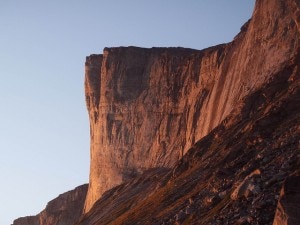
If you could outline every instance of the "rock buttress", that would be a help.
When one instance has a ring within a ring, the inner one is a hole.
[[[85,212],[89,211],[95,201],[107,190],[141,173],[148,168],[161,167],[170,167],[198,140],[206,135],[237,107],[240,101],[248,94],[258,89],[283,68],[286,63],[294,57],[299,47],[299,1],[293,0],[260,0],[256,2],[252,18],[243,26],[240,33],[231,43],[210,48],[201,51],[181,48],[154,48],[148,49],[133,47],[105,48],[102,55],[93,55],[87,58],[85,83],[87,104],[91,123],[91,155],[90,184],[86,201]]]
[[[64,193],[60,195],[56,198],[49,202],[44,210],[35,216],[31,216],[23,217],[16,219],[13,223],[13,225],[73,225],[79,219],[82,214],[88,188],[87,184],[78,187],[73,190]]]

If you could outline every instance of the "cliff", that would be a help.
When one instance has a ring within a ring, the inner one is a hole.
[[[88,213],[84,215],[76,225],[97,225],[102,224],[125,225],[138,224],[142,225],[175,224],[204,225],[230,224],[237,225],[247,224],[258,225],[295,225],[300,223],[299,208],[300,140],[300,51],[297,56],[289,61],[272,79],[252,93],[246,96],[229,116],[206,136],[192,146],[182,158],[171,169],[157,168],[147,170],[142,174],[105,192]]]
[[[240,32],[231,43],[202,50],[198,50],[178,48],[154,48],[148,49],[133,47],[105,48],[102,55],[92,55],[86,58],[86,75],[85,79],[86,101],[90,119],[91,137],[91,155],[90,182],[85,207],[85,212],[89,211],[93,205],[102,195],[108,189],[134,178],[151,168],[172,168],[175,164],[197,140],[201,139],[221,123],[228,116],[238,108],[246,96],[258,90],[283,69],[298,54],[299,42],[299,1],[293,0],[260,0],[256,2],[252,18],[242,27]]]
[[[87,191],[85,186],[81,194],[63,200],[65,194],[49,203],[46,209],[36,216],[21,218],[15,221],[13,225],[33,225],[74,224],[78,225],[121,224],[201,224],[205,225],[228,224],[299,224],[299,203],[300,145],[300,57],[299,39],[300,0],[257,0],[252,18],[241,28],[241,32],[229,43],[201,50],[178,48],[145,48],[131,47],[105,48],[103,54],[87,56],[85,67],[85,81],[86,103],[90,120],[91,150],[90,183]],[[84,213],[80,216],[84,206]]]
[[[86,196],[88,185],[86,184],[78,187],[71,191],[66,192],[60,195],[56,198],[49,202],[44,210],[35,216],[22,217],[17,219],[13,222],[13,225],[71,225],[75,223],[80,217],[82,215],[84,203]]]

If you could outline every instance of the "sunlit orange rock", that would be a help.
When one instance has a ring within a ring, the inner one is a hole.
[[[243,26],[240,32],[231,43],[225,44],[202,50],[196,50],[180,48],[153,48],[149,49],[133,47],[105,48],[102,55],[92,55],[86,58],[86,68],[85,85],[87,106],[90,118],[91,136],[91,152],[90,185],[86,202],[85,212],[89,211],[93,204],[107,190],[140,174],[149,168],[162,167],[170,168],[198,140],[206,135],[226,118],[231,112],[235,110],[246,95],[253,92],[263,85],[284,67],[297,53],[299,46],[299,8],[298,1],[292,0],[282,1],[262,0],[257,1],[252,19]]]

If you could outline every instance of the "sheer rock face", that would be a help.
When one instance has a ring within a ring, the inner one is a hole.
[[[73,225],[80,217],[82,215],[84,203],[86,196],[88,185],[86,184],[81,186],[80,186],[71,191],[69,191],[60,195],[56,198],[48,203],[46,207],[42,212],[35,216],[22,217],[14,221],[12,225]]]
[[[231,224],[235,225],[248,224],[256,225],[260,224],[269,225],[273,224],[276,207],[281,187],[284,182],[284,192],[281,196],[277,207],[280,212],[275,218],[276,224],[299,224],[299,176],[294,176],[300,172],[300,79],[300,50],[298,56],[293,59],[266,84],[254,92],[246,96],[240,105],[219,125],[206,136],[194,144],[181,159],[170,169],[155,168],[147,171],[140,175],[105,192],[88,213],[84,215],[75,225],[96,225],[100,224],[129,225],[170,225],[178,224],[201,225]],[[280,219],[284,219],[286,223],[281,223]]]
[[[298,0],[258,0],[251,20],[243,26],[240,33],[231,43],[210,48],[201,51],[181,48],[156,48],[146,49],[134,47],[105,48],[102,55],[90,55],[86,61],[86,76],[85,80],[86,100],[90,119],[91,137],[91,154],[90,183],[84,212],[88,212],[96,200],[107,190],[138,175],[149,168],[160,167],[170,167],[198,140],[206,135],[214,128],[240,104],[241,99],[259,88],[283,68],[295,55],[299,47],[299,30],[300,16]]]

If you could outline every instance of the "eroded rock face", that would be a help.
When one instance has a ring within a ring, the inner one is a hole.
[[[97,199],[107,190],[138,175],[149,168],[160,167],[170,167],[198,140],[206,135],[214,128],[239,105],[243,97],[259,88],[282,69],[296,54],[299,47],[299,1],[293,0],[259,0],[256,4],[252,19],[242,27],[241,32],[231,43],[199,51],[190,49],[176,48],[156,48],[146,49],[134,47],[105,48],[102,55],[90,55],[86,61],[86,76],[85,80],[86,100],[90,119],[91,135],[91,155],[90,184],[86,201],[85,212],[89,210]]]
[[[35,216],[22,217],[14,221],[12,225],[73,225],[79,218],[82,214],[88,186],[87,184],[80,186],[71,191],[64,193],[60,195],[56,198],[48,203],[46,207],[42,212]]]
[[[283,218],[287,221],[293,219],[299,220],[299,179],[285,179],[299,173],[300,159],[300,50],[298,56],[293,59],[265,85],[249,95],[247,95],[240,105],[218,126],[189,149],[187,153],[178,161],[172,169],[164,169],[158,168],[147,171],[133,179],[105,192],[88,213],[84,215],[76,225],[96,225],[100,224],[129,225],[172,225],[176,224],[205,225],[230,224],[235,225],[272,225],[281,188],[284,182],[284,191],[279,200],[281,207],[278,219]]]
[[[89,210],[97,199],[107,190],[141,173],[149,168],[158,167],[170,167],[198,140],[207,134],[223,120],[240,102],[242,98],[260,87],[281,70],[287,62],[294,57],[299,47],[299,1],[293,0],[259,0],[256,4],[252,19],[242,27],[241,32],[231,43],[199,51],[190,49],[176,48],[159,48],[145,49],[133,47],[123,48],[105,48],[103,54],[87,56],[85,85],[86,89],[86,98],[91,124],[91,155],[90,186],[86,200],[85,213]]]

